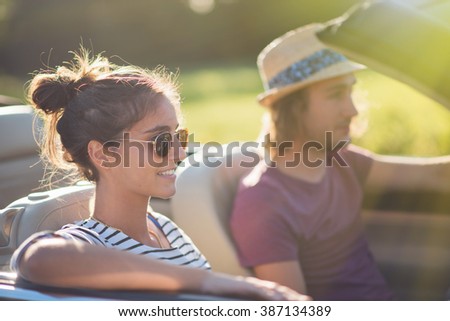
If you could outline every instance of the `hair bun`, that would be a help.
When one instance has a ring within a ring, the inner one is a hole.
[[[31,100],[37,109],[43,110],[47,114],[57,113],[65,109],[69,102],[73,97],[75,92],[74,81],[67,77],[62,77],[56,74],[43,74],[36,76],[31,85],[30,91],[31,95]]]

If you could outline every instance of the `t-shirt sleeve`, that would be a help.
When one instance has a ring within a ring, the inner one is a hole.
[[[345,155],[345,159],[348,163],[350,167],[354,170],[356,176],[361,185],[364,185],[365,183],[373,163],[373,154],[369,151],[363,148],[351,144],[347,148]]]
[[[259,187],[258,185],[251,187],[246,187],[241,184],[235,200],[230,223],[232,233],[238,252],[239,259],[242,266],[247,267],[252,267],[263,264],[285,261],[298,260],[297,241],[291,227],[283,218],[280,212],[283,209],[274,202],[281,199],[272,196],[277,194],[276,191],[272,191],[265,187]]]
[[[95,232],[89,230],[89,229],[78,226],[77,225],[69,224],[57,231],[50,231],[38,232],[32,235],[27,239],[16,249],[11,258],[10,267],[12,271],[19,272],[19,263],[25,253],[29,248],[33,244],[41,240],[45,239],[60,238],[74,241],[83,242],[95,245],[104,245],[104,244]]]

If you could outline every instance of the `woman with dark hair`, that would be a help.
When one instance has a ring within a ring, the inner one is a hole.
[[[175,223],[163,215],[149,212],[148,203],[150,197],[169,198],[175,193],[175,165],[186,156],[183,148],[187,140],[187,130],[180,128],[180,99],[174,80],[163,70],[149,71],[132,66],[118,67],[101,56],[91,59],[86,51],[81,50],[72,64],[47,72],[39,72],[31,82],[29,90],[30,103],[42,114],[45,124],[42,151],[44,158],[60,169],[74,168],[96,186],[94,208],[91,218],[67,225],[55,232],[46,232],[33,235],[14,254],[11,266],[24,279],[45,285],[99,289],[128,289],[182,291],[226,295],[249,295],[264,299],[306,299],[302,295],[277,284],[252,278],[235,277],[211,272],[209,263],[192,242]]]

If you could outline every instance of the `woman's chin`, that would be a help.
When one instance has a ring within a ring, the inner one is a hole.
[[[162,199],[168,199],[174,196],[176,192],[176,189],[174,188],[171,190],[165,191],[151,196],[156,197]]]

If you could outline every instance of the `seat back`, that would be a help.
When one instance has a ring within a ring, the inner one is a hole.
[[[38,188],[44,173],[44,168],[39,156],[39,148],[34,136],[33,131],[38,130],[41,125],[36,118],[31,106],[19,105],[19,106],[0,107],[0,209],[5,207],[14,200],[25,196],[33,190]]]
[[[208,148],[204,146],[203,151],[196,153],[183,161],[177,171],[177,192],[171,201],[173,219],[190,237],[210,262],[214,271],[222,272],[237,275],[250,275],[250,271],[241,267],[237,258],[236,251],[229,230],[229,216],[232,209],[233,201],[240,178],[251,170],[259,161],[256,149],[244,154],[241,149],[235,148],[218,157],[211,157],[211,153],[205,152]],[[231,149],[224,145],[223,150]]]
[[[66,224],[71,223],[89,217],[90,213],[89,206],[90,200],[94,194],[94,185],[81,185],[75,186],[65,187],[45,192],[33,193],[12,203],[8,206],[0,211],[0,270],[8,270],[11,256],[15,249],[26,239],[35,232],[49,230],[56,230]]]
[[[400,300],[442,300],[448,298],[450,287],[450,216],[446,213],[420,212],[411,212],[399,210],[388,210],[366,209],[362,213],[365,223],[368,241],[374,257],[380,269],[394,293],[396,298]]]
[[[88,183],[79,183],[78,185],[58,188],[49,191],[33,193],[25,197],[18,199],[0,211],[0,270],[8,270],[11,256],[17,247],[30,236],[34,233],[47,230],[52,231],[60,229],[63,225],[84,219],[89,217],[93,209],[91,205],[95,190],[95,186]],[[152,210],[162,213],[170,217],[170,204],[169,200],[156,198],[152,198],[149,205]]]

